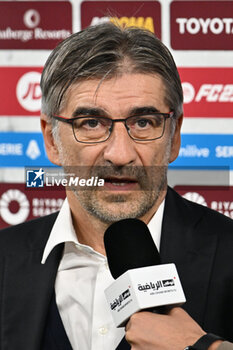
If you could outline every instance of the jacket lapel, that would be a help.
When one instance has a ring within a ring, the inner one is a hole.
[[[54,288],[54,283],[63,247],[62,245],[55,248],[44,265],[40,263],[42,257],[43,251],[34,251],[19,257],[15,261],[13,256],[6,258],[4,272],[5,279],[3,289],[3,295],[7,296],[3,303],[3,326],[2,330],[3,338],[3,350],[19,349],[22,350],[39,350],[43,329],[41,325],[45,325],[48,307]]]
[[[176,192],[169,188],[166,199],[162,230],[161,245],[160,250],[162,263],[175,263],[178,271],[186,298],[186,302],[184,308],[201,326],[204,321],[204,314],[207,297],[209,280],[211,273],[217,242],[217,237],[211,231],[211,227],[207,227],[205,223],[205,208],[189,202],[180,197]]]

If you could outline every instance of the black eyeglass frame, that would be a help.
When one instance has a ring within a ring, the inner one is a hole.
[[[167,113],[160,113],[162,112],[154,113],[150,113],[151,116],[156,116],[158,115],[163,116],[164,120],[163,127],[162,135],[158,137],[150,139],[138,139],[133,137],[130,133],[130,129],[127,124],[127,120],[137,117],[143,117],[143,115],[136,115],[121,119],[112,119],[107,117],[91,116],[83,116],[79,117],[69,118],[62,116],[56,115],[52,115],[53,118],[59,121],[67,123],[72,125],[73,134],[76,141],[80,143],[89,144],[94,144],[101,143],[107,141],[110,137],[112,133],[114,127],[114,123],[119,122],[123,122],[128,133],[129,137],[135,141],[144,142],[153,141],[162,138],[164,134],[166,122],[166,119],[173,118],[175,114],[174,111],[171,111]],[[107,138],[103,140],[99,141],[81,141],[77,139],[76,134],[74,128],[74,121],[80,119],[88,119],[93,118],[91,117],[99,119],[98,118],[107,120],[111,122],[111,124],[109,130],[109,134]]]

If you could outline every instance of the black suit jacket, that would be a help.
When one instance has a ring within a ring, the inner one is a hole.
[[[181,198],[176,192],[169,188],[166,198],[162,229],[161,244],[160,250],[162,263],[174,262],[176,264],[187,300],[183,308],[207,331],[223,336],[233,342],[233,221],[214,211]],[[6,229],[0,232],[0,350],[39,350],[46,320],[47,312],[54,286],[57,270],[63,249],[63,244],[54,249],[43,266],[41,262],[42,254],[57,214],[52,215]],[[126,344],[122,344],[117,350],[127,350]]]

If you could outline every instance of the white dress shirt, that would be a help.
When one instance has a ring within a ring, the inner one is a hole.
[[[104,350],[115,349],[124,335],[124,328],[116,328],[113,322],[109,307],[105,298],[104,290],[114,281],[109,270],[106,257],[96,251],[90,247],[79,243],[73,227],[72,218],[68,202],[66,198],[55,222],[43,253],[42,264],[44,264],[48,256],[55,246],[61,243],[65,243],[63,255],[59,266],[55,284],[55,288],[56,300],[63,324],[73,350]],[[157,247],[159,248],[160,242],[162,221],[164,206],[164,200],[151,220],[148,226]]]

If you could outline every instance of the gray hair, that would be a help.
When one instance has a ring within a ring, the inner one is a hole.
[[[134,27],[122,28],[111,23],[107,23],[94,26],[92,26],[71,35],[57,46],[50,55],[45,65],[41,79],[42,101],[42,112],[49,117],[58,114],[64,108],[67,90],[75,83],[90,79],[108,79],[119,74],[126,72],[135,73],[156,74],[161,77],[165,88],[165,102],[178,119],[182,112],[183,94],[179,75],[174,61],[170,52],[164,44],[151,32]]]

